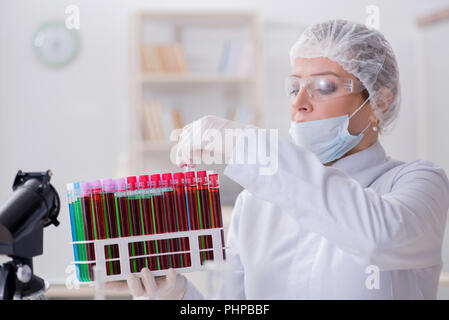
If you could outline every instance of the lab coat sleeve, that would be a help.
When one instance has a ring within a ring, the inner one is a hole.
[[[187,286],[186,291],[184,295],[183,300],[203,300],[204,298],[203,294],[200,292],[192,282],[188,280],[187,282]]]
[[[240,218],[243,212],[244,200],[243,193],[240,193],[236,200],[232,213],[231,220],[226,239],[226,269],[222,276],[222,280],[218,295],[218,299],[223,299],[242,300],[246,299],[244,287],[244,269],[240,259],[239,236],[239,228]]]
[[[283,139],[278,139],[278,147],[271,150],[278,153],[276,170],[271,169],[261,174],[263,168],[268,166],[260,163],[250,164],[237,162],[236,156],[248,160],[248,132],[256,128],[250,128],[238,138],[234,149],[233,160],[226,168],[224,173],[254,195],[277,205],[290,215],[300,224],[330,240],[343,250],[353,255],[358,262],[364,265],[375,265],[382,270],[421,268],[441,264],[441,249],[447,212],[449,205],[449,185],[447,177],[442,169],[423,161],[406,165],[396,176],[390,192],[382,195],[370,188],[364,188],[355,180],[338,168],[323,166],[314,154]],[[265,144],[268,149],[272,139]]]

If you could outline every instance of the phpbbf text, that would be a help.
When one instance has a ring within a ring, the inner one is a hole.
[[[187,304],[180,307],[179,314],[182,315],[194,315],[205,316],[209,318],[220,315],[268,315],[270,312],[270,305],[266,304],[248,304],[221,304],[209,305]]]

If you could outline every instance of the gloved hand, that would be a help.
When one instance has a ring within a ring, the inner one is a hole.
[[[209,153],[209,157],[215,159],[219,157],[224,160],[224,163],[228,163],[234,149],[235,139],[225,139],[227,132],[229,136],[237,137],[248,126],[237,122],[209,115],[201,118],[189,124],[183,128],[178,142],[174,160],[177,165],[181,167],[186,166],[194,167],[198,160],[201,160],[205,152]]]
[[[157,279],[153,276],[148,268],[143,268],[140,273],[141,279],[134,274],[130,274],[127,279],[128,288],[134,299],[150,299],[173,300],[179,300],[183,298],[187,287],[187,280],[184,276],[177,273],[174,269],[170,268],[165,277],[161,277]]]

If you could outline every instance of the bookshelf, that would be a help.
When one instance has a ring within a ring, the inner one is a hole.
[[[130,148],[128,169],[134,173],[146,171],[160,161],[168,162],[168,155],[175,142],[169,140],[170,133],[175,129],[207,114],[212,114],[248,123],[258,124],[264,107],[264,83],[262,25],[260,15],[251,11],[152,11],[144,10],[133,13],[130,18],[129,75],[130,109],[129,125]]]
[[[204,83],[238,83],[253,82],[254,80],[251,76],[247,75],[223,75],[212,73],[194,73],[176,74],[158,73],[153,74],[142,74],[140,81],[143,83]]]

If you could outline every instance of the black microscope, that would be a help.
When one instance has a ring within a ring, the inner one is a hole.
[[[13,259],[0,266],[0,300],[25,299],[43,299],[46,288],[44,280],[33,274],[33,268],[32,257],[43,254],[43,229],[52,224],[59,226],[57,219],[60,209],[60,201],[57,191],[50,183],[51,171],[41,172],[23,172],[19,169],[13,184],[13,194],[0,208],[0,255],[6,255]]]

